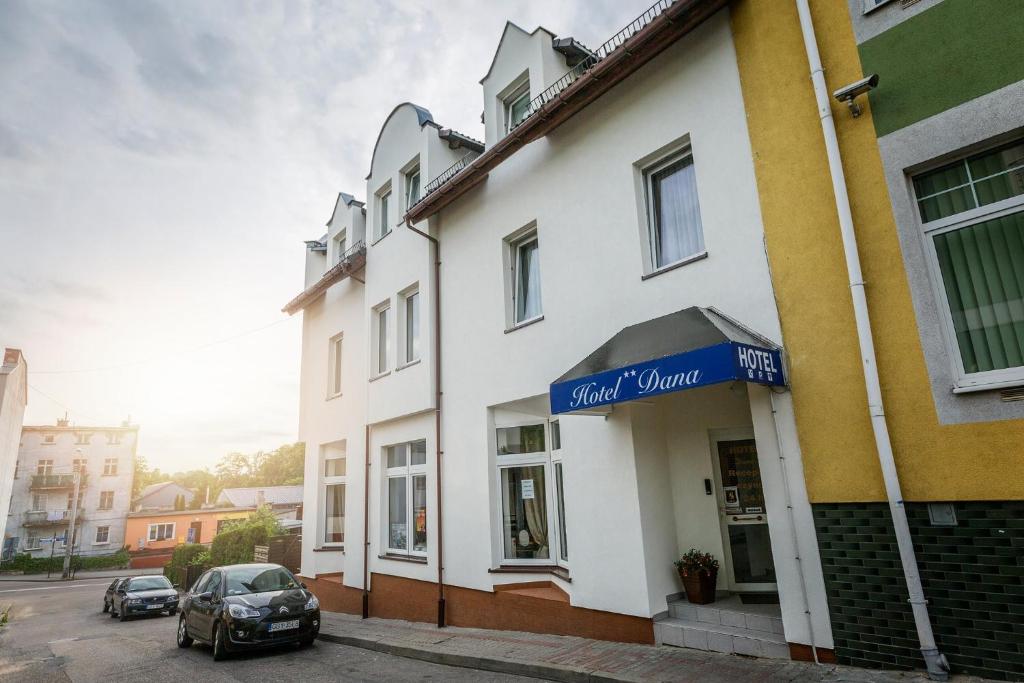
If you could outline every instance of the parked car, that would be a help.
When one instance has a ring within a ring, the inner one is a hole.
[[[110,611],[113,600],[113,596],[118,586],[121,582],[127,580],[123,577],[118,577],[113,580],[106,590],[104,597],[104,600],[102,612],[107,613]]]
[[[274,564],[242,564],[215,568],[204,573],[183,597],[177,635],[177,646],[188,649],[195,640],[212,645],[214,660],[221,661],[234,651],[298,643],[301,647],[312,644],[319,632],[320,622],[319,600],[287,568]]]
[[[112,618],[117,617],[124,621],[131,616],[142,614],[160,614],[165,612],[172,616],[176,614],[179,602],[178,591],[165,576],[149,575],[118,579],[107,590],[110,597],[109,606],[105,598],[104,611],[109,610]]]

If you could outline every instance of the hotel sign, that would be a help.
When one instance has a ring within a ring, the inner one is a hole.
[[[552,384],[549,395],[552,415],[589,409],[601,406],[735,380],[774,386],[784,386],[785,382],[780,351],[730,341],[711,346]]]

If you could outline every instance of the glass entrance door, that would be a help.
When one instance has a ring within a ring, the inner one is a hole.
[[[775,591],[776,579],[768,528],[768,522],[755,442],[753,438],[739,439],[723,439],[716,442],[719,506],[727,558],[726,566],[731,590],[745,591]]]

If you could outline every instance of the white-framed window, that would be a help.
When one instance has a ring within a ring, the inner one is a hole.
[[[343,545],[345,538],[345,512],[347,473],[347,462],[345,450],[336,445],[323,446],[323,481],[322,488],[324,499],[324,528],[322,541],[323,545]]]
[[[337,264],[341,262],[347,247],[347,230],[342,230],[334,236],[333,241],[334,257],[332,263]]]
[[[405,198],[406,202],[405,207],[407,210],[417,203],[421,196],[421,175],[419,166],[417,165],[405,174]]]
[[[509,293],[511,297],[511,327],[542,317],[540,256],[538,234],[536,228],[532,228],[507,241],[508,261],[510,269]]]
[[[647,247],[649,272],[697,259],[706,255],[697,190],[695,168],[691,148],[687,147],[642,168],[648,243]]]
[[[85,445],[89,444],[92,434],[90,433],[75,433],[75,445]]]
[[[43,436],[42,444],[47,445],[51,445],[55,444],[55,435],[51,434],[48,434]]]
[[[119,445],[121,442],[121,432],[107,432],[107,441],[108,445]]]
[[[103,472],[103,476],[116,476],[118,473],[118,458],[114,457],[115,458],[105,458]]]
[[[33,532],[29,532],[26,537],[24,550],[37,550],[41,549],[41,545],[40,538],[37,533]]]
[[[95,538],[94,543],[97,544],[104,544],[109,543],[109,526],[96,526]]]
[[[913,176],[912,181],[932,282],[939,303],[955,378],[955,391],[972,391],[1024,384],[1024,140],[1016,140]]]
[[[372,366],[374,376],[380,376],[386,374],[390,367],[391,344],[390,331],[390,321],[391,313],[389,300],[380,304],[373,309],[372,322]]]
[[[391,221],[389,216],[389,212],[391,196],[391,185],[389,181],[376,195],[376,214],[375,236],[378,240],[388,235],[391,231]]]
[[[402,297],[403,307],[403,328],[402,335],[403,347],[402,351],[403,359],[403,364],[411,364],[420,358],[420,295],[418,289],[413,289],[406,292]]]
[[[38,493],[34,493],[32,499],[32,511],[43,511],[47,509],[47,494]]]
[[[54,461],[51,459],[41,459],[37,461],[37,475],[48,475],[52,474],[53,470],[53,465]]]
[[[101,491],[100,494],[98,509],[109,510],[113,508],[114,502],[114,491]]]
[[[568,565],[568,548],[565,515],[564,486],[564,474],[561,445],[560,421],[556,419],[549,422],[550,448],[555,487],[554,491],[558,546],[558,555],[557,560],[558,564]]]
[[[328,378],[328,398],[333,398],[342,394],[342,370],[343,348],[343,334],[340,333],[329,339]]]
[[[157,523],[148,525],[148,541],[161,541],[175,538],[176,524],[173,522],[169,523]]]
[[[557,501],[551,490],[554,467],[548,444],[546,420],[538,420],[525,423],[497,426],[495,430],[497,482],[501,528],[499,533],[502,564],[551,564],[556,562],[555,548],[559,547]]]
[[[519,85],[507,96],[503,99],[504,121],[505,134],[509,133],[513,128],[527,116],[531,100],[529,82],[528,78]]]
[[[425,557],[427,550],[426,440],[419,440],[385,447],[383,453],[386,474],[385,493],[387,504],[386,546],[388,554],[419,556]]]
[[[72,460],[72,472],[78,472],[85,473],[88,462],[86,458],[77,458]]]

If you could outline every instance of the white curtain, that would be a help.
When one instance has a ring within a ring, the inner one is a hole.
[[[517,321],[529,320],[541,314],[540,283],[539,248],[537,240],[519,247],[519,292]]]
[[[658,267],[673,263],[704,251],[704,246],[694,170],[692,159],[688,159],[656,174],[653,179],[657,217],[656,263]]]

